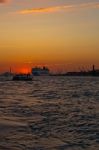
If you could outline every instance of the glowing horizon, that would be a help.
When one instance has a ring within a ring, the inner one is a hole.
[[[73,1],[63,0],[60,3],[60,0],[53,1],[47,0],[46,1],[42,0],[27,2],[27,0],[22,1],[12,0],[7,1],[5,0],[1,0],[0,3],[0,62],[0,72],[6,71],[11,66],[16,72],[25,68],[29,69],[29,68],[37,66],[48,66],[51,70],[56,71],[56,70],[63,71],[76,70],[83,67],[86,69],[90,68],[94,63],[98,69],[99,67],[99,44],[98,40],[99,34],[99,4],[98,0],[93,1],[91,0],[81,0],[78,2],[77,0]]]

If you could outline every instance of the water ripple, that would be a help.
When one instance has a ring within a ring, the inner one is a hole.
[[[71,77],[73,78],[67,77],[34,77],[34,81],[29,82],[0,81],[0,150],[84,150],[82,149],[89,150],[99,150],[99,78],[85,77]]]

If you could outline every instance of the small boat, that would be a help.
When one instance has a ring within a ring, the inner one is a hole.
[[[11,81],[13,77],[13,73],[9,72],[5,72],[1,74],[0,75],[0,81]]]
[[[13,76],[13,80],[18,81],[32,81],[32,75],[30,74],[16,74]]]

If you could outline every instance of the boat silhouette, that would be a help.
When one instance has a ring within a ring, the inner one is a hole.
[[[14,75],[12,80],[21,81],[32,81],[32,77],[31,74],[16,74]]]

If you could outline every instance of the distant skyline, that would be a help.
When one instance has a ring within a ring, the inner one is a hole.
[[[97,68],[99,68],[99,0],[39,0],[29,0],[31,1],[23,0],[0,0],[0,72],[6,71],[11,67],[14,71],[19,72],[24,72],[29,71],[31,67],[36,66],[41,66],[46,65],[54,71],[65,71],[78,70],[83,68],[86,69],[90,68],[94,63]]]

